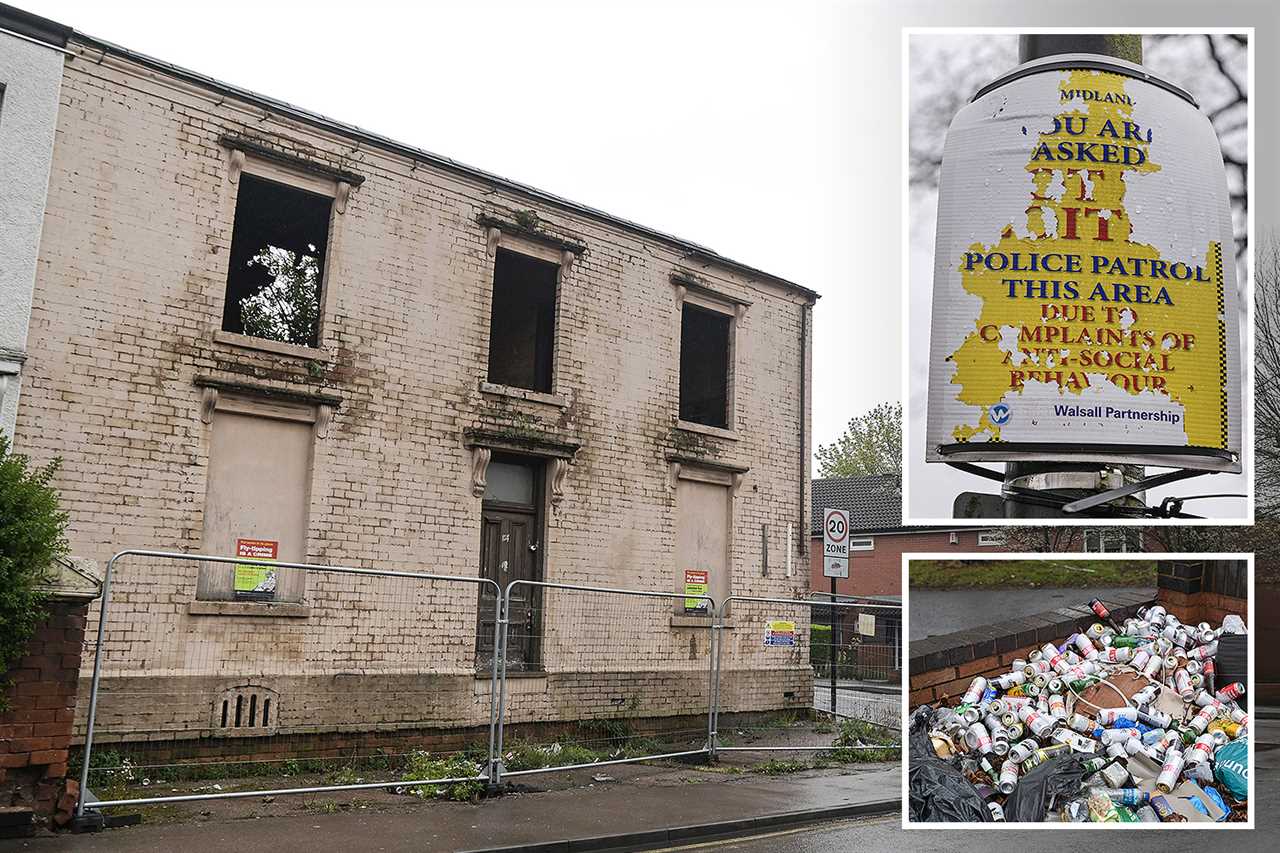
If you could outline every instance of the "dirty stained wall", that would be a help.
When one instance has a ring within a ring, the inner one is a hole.
[[[806,591],[807,420],[799,382],[809,368],[800,336],[813,294],[697,256],[685,247],[458,170],[442,168],[170,76],[86,42],[72,42],[77,55],[66,67],[32,314],[31,355],[17,426],[19,445],[39,460],[63,457],[59,479],[75,554],[103,561],[125,547],[201,552],[210,461],[209,389],[234,387],[327,402],[332,420],[315,429],[305,556],[314,562],[475,577],[481,520],[468,433],[578,445],[559,500],[548,512],[542,552],[548,581],[676,591],[676,456],[688,470],[733,471],[727,584],[735,593],[793,597]],[[281,727],[457,725],[487,721],[489,681],[474,676],[477,593],[473,584],[311,575],[299,605],[271,616],[197,604],[195,564],[129,556],[116,565],[104,654],[102,737],[187,736],[209,729],[212,704],[229,686],[253,682],[280,692]],[[364,178],[331,220],[319,351],[298,353],[247,345],[219,333],[237,187],[227,135]],[[590,602],[552,589],[545,597],[545,679],[523,679],[510,704],[513,716],[573,718],[617,713],[600,684],[627,685],[625,705],[637,714],[677,714],[706,708],[706,630],[674,624],[670,601],[655,609],[633,601]],[[514,395],[485,390],[495,230],[484,217],[499,221],[502,248],[574,256],[560,283],[552,394]],[[732,433],[678,429],[679,273],[737,310]],[[809,669],[757,643],[724,665],[740,710],[808,705]],[[762,576],[762,525],[768,524],[768,576]],[[797,570],[785,577],[789,549]]]

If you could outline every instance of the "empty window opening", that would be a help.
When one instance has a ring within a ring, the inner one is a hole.
[[[270,711],[271,701],[269,697],[268,698],[264,698],[262,712],[262,726],[267,728],[270,724]]]
[[[225,331],[305,346],[317,346],[321,289],[332,202],[331,198],[242,173],[239,180],[222,327]]]
[[[249,711],[249,719],[248,723],[249,727],[255,727],[257,724],[257,695],[255,694],[250,696]]]
[[[690,304],[684,303],[682,315],[680,362],[680,419],[706,426],[728,428],[731,316]]]
[[[235,727],[240,727],[242,723],[243,696],[239,694],[236,699],[235,718],[234,723]]]
[[[500,248],[496,254],[489,345],[488,380],[493,383],[540,392],[551,392],[558,265]]]
[[[224,699],[222,703],[221,712],[221,727],[226,729],[228,720],[228,712],[229,700]]]

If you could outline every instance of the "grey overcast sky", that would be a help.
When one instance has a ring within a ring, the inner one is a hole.
[[[850,102],[846,78],[835,70],[840,43],[835,7],[817,3],[737,3],[437,2],[431,4],[294,2],[149,3],[82,0],[15,0],[21,6],[78,30],[675,234],[821,292],[814,318],[814,442],[834,441],[851,416],[900,395],[900,337],[896,99],[884,125],[887,165],[876,180],[889,208],[849,203],[852,171],[840,104]],[[873,247],[878,261],[854,279],[850,229],[864,235],[856,243]],[[896,94],[896,63],[887,82]]]

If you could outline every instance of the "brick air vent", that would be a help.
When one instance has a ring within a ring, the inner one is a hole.
[[[214,701],[212,711],[212,727],[218,735],[225,736],[273,735],[278,729],[281,710],[278,692],[262,685],[246,684],[227,689]]]

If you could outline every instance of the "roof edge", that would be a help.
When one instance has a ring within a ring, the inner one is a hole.
[[[749,276],[756,277],[802,295],[812,303],[821,297],[817,292],[797,283],[724,256],[706,247],[536,188],[457,161],[253,91],[232,85],[192,70],[150,56],[70,28],[65,28],[74,40],[89,47],[122,57],[156,71],[287,116],[299,121],[342,135],[359,138],[379,147],[460,175],[498,185],[507,190],[548,205],[630,231],[684,250],[691,256]],[[18,13],[40,21],[45,20],[13,8]],[[0,5],[0,12],[11,7]]]
[[[0,2],[0,29],[43,43],[64,49],[75,30],[71,27]]]

